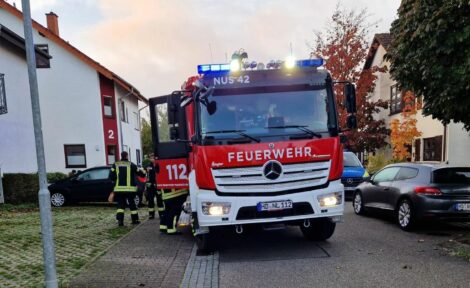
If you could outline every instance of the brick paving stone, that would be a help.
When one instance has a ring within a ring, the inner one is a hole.
[[[158,220],[147,220],[137,227],[115,245],[108,250],[106,254],[101,257],[93,263],[84,271],[71,281],[70,287],[111,287],[115,288],[126,287],[179,287],[184,275],[185,269],[192,252],[193,244],[193,240],[191,235],[187,233],[180,235],[165,235],[160,233],[158,227]]]
[[[194,246],[188,264],[187,264],[183,280],[180,287],[183,288],[219,288],[219,283],[218,279],[219,275],[219,256],[218,252],[209,255],[203,256],[197,256],[197,249],[195,244]]]

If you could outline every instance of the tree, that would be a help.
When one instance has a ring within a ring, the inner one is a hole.
[[[443,0],[433,1],[411,0],[403,0],[398,11],[399,18],[392,23],[391,32],[393,38],[390,47],[386,56],[391,62],[390,74],[399,84],[403,90],[411,90],[417,95],[422,95],[424,99],[423,114],[439,119],[443,124],[447,124],[451,121],[464,123],[466,129],[470,131],[470,26],[470,5],[468,0]]]
[[[153,150],[152,129],[150,123],[144,118],[142,118],[141,125],[141,135],[142,147],[144,155],[148,155],[154,152],[154,148]],[[166,107],[162,106],[157,106],[157,113],[159,137],[159,141],[170,141],[169,129],[168,118]]]
[[[414,138],[421,136],[421,132],[417,129],[416,125],[417,121],[415,117],[417,112],[415,103],[416,97],[411,91],[407,91],[403,96],[404,108],[401,114],[403,117],[402,121],[396,118],[391,121],[391,132],[390,139],[392,147],[392,156],[394,160],[401,161],[411,160],[411,148]]]
[[[316,33],[316,46],[312,54],[321,57],[326,60],[326,66],[334,80],[345,81],[350,81],[356,84],[357,90],[356,96],[358,129],[354,131],[346,131],[345,133],[348,139],[346,145],[351,151],[360,152],[365,150],[372,151],[383,147],[387,144],[385,140],[389,133],[389,131],[385,126],[384,120],[378,120],[374,119],[374,114],[379,112],[382,108],[388,108],[388,103],[384,101],[371,102],[366,99],[367,95],[373,91],[377,77],[376,73],[384,72],[385,70],[376,66],[366,69],[362,69],[363,62],[368,53],[368,44],[366,40],[369,25],[366,23],[367,17],[367,11],[363,10],[359,12],[341,10],[338,5],[332,17],[332,22],[326,33],[326,37],[321,33]],[[343,104],[344,100],[342,85],[335,85],[335,93],[338,110],[340,127],[346,127],[347,112]]]
[[[141,139],[142,143],[143,155],[148,155],[153,152],[153,146],[152,137],[151,126],[149,122],[144,118],[142,118],[141,123]]]

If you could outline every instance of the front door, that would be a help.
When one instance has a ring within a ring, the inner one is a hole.
[[[149,101],[152,130],[152,135],[154,146],[154,153],[157,159],[156,163],[159,167],[159,172],[157,178],[157,189],[188,188],[188,163],[189,143],[187,137],[186,113],[185,108],[180,108],[180,103],[181,93],[173,93],[173,94],[153,98]]]
[[[389,206],[386,204],[389,202],[387,198],[389,195],[389,190],[392,189],[392,184],[394,179],[400,168],[398,167],[390,167],[382,170],[377,173],[371,180],[371,184],[365,192],[363,196],[366,202],[366,206],[377,208],[385,209],[389,209]]]

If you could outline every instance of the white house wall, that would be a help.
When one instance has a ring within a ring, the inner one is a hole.
[[[16,173],[20,172],[31,173],[37,171],[37,167],[31,103],[30,96],[28,74],[26,60],[22,57],[0,45],[0,73],[4,74],[5,89],[8,113],[0,115],[0,167],[3,173]]]
[[[470,132],[465,130],[462,123],[451,123],[447,126],[448,134],[448,143],[446,143],[448,149],[447,158],[450,165],[459,166],[470,166]]]
[[[119,101],[124,101],[127,112],[127,122],[120,121],[120,126],[118,122],[118,127],[120,135],[120,138],[122,134],[122,142],[123,146],[127,147],[127,152],[129,152],[130,160],[137,164],[137,160],[136,151],[139,150],[140,152],[140,158],[142,161],[142,154],[140,132],[140,118],[136,118],[135,115],[139,115],[138,106],[138,101],[135,97],[129,96],[129,94],[125,91],[119,87],[115,86],[116,100],[116,107],[120,108],[119,104],[118,106]]]

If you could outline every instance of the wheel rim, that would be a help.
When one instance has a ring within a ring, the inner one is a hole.
[[[140,200],[138,195],[136,195],[134,199],[134,201],[137,207],[140,203]]]
[[[406,202],[402,202],[402,203],[399,208],[398,215],[400,226],[405,227],[406,227],[409,225],[411,217],[411,209],[410,205]]]
[[[61,206],[63,205],[65,201],[65,197],[60,193],[54,193],[51,197],[51,203],[55,206]]]
[[[361,197],[359,193],[358,192],[355,196],[354,201],[354,209],[356,213],[359,213],[361,211],[362,207],[362,201]]]

